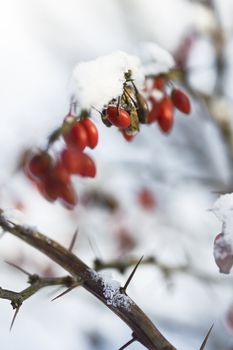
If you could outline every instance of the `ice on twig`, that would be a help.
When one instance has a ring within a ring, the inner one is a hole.
[[[92,106],[100,110],[114,98],[116,98],[122,94],[123,90],[123,84],[125,80],[124,74],[131,70],[132,74],[132,78],[139,89],[141,88],[144,78],[139,58],[135,56],[133,56],[121,51],[116,52],[108,55],[102,56],[87,62],[81,62],[77,64],[73,72],[72,81],[74,97],[77,101],[81,109],[90,109]]]

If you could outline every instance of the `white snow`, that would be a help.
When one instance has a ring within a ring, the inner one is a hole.
[[[96,281],[101,280],[101,284],[103,285],[103,294],[106,300],[108,305],[111,305],[115,307],[122,307],[130,311],[130,307],[133,303],[132,299],[128,296],[120,292],[120,288],[121,286],[119,282],[113,279],[111,274],[107,271],[103,271],[103,272],[96,273],[96,271],[93,275],[93,277]]]
[[[196,30],[202,33],[209,33],[213,32],[217,30],[217,23],[215,15],[213,11],[206,6],[202,4],[198,3],[194,3],[190,4],[191,9],[192,23],[192,24]]]
[[[73,72],[72,80],[74,96],[77,101],[81,109],[89,109],[93,106],[98,109],[102,109],[104,105],[108,104],[113,98],[116,98],[122,94],[123,88],[123,84],[125,80],[124,74],[131,70],[132,72],[132,76],[138,88],[140,89],[144,80],[139,58],[128,54],[122,51],[117,51],[111,54],[99,57],[94,60],[86,62],[81,62],[77,64]]]
[[[143,64],[144,74],[147,75],[154,74],[152,75],[156,75],[167,72],[176,65],[174,59],[170,53],[155,43],[149,42],[144,42],[139,45],[139,54]]]
[[[222,223],[222,235],[218,235],[215,239],[214,248],[214,255],[216,264],[220,267],[220,272],[229,273],[232,267],[233,263],[233,193],[229,193],[221,196],[219,198],[214,204],[213,211],[218,218]]]
[[[12,208],[11,208],[4,210],[4,211],[2,215],[6,220],[11,222],[11,221],[15,223],[16,224],[23,224],[24,220],[24,213],[23,215],[22,211]]]
[[[220,196],[214,204],[213,209],[213,211],[218,218],[223,224],[223,231],[224,235],[233,238],[233,193],[228,193],[230,194],[225,194]]]

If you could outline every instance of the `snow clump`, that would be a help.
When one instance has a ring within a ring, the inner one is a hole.
[[[93,107],[100,110],[114,98],[116,98],[122,94],[123,90],[123,84],[125,81],[125,74],[130,70],[132,73],[132,78],[139,89],[142,87],[144,80],[140,61],[138,57],[130,55],[121,51],[116,52],[108,55],[102,56],[87,62],[81,62],[77,64],[73,72],[72,81],[73,79],[74,93],[74,97],[81,109],[89,109]]]

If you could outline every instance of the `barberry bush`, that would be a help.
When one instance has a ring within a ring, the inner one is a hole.
[[[128,0],[122,3],[100,1],[107,14],[99,13],[98,4],[91,3],[92,11],[80,1],[76,4],[57,4],[57,20],[62,22],[67,15],[71,35],[64,36],[57,25],[53,43],[48,39],[49,53],[42,55],[28,38],[30,56],[39,66],[31,67],[24,55],[20,67],[27,67],[28,80],[21,76],[19,93],[14,93],[16,82],[7,88],[9,73],[4,75],[2,131],[2,172],[0,198],[0,211],[2,270],[0,294],[4,349],[37,348],[120,349],[130,348],[167,349],[232,349],[232,323],[231,271],[233,264],[232,225],[232,110],[230,95],[230,49],[228,12],[219,1],[195,2],[172,0],[157,2]],[[97,45],[98,29],[102,27],[102,38],[111,38],[108,49]],[[119,44],[111,39],[115,28],[121,33]],[[72,21],[72,8],[79,11],[79,20]],[[42,13],[35,16],[40,35]],[[43,18],[44,26],[52,36],[50,24]],[[28,285],[23,285],[21,272],[27,275]],[[35,96],[29,95],[34,85],[39,85]],[[4,299],[10,301],[14,314],[10,314],[9,306]],[[76,43],[77,33],[85,40]],[[133,44],[126,34],[136,38]],[[7,260],[9,267],[4,267],[3,260]],[[15,68],[9,57],[9,66]],[[4,110],[8,100],[10,108]],[[13,272],[12,267],[21,270]]]

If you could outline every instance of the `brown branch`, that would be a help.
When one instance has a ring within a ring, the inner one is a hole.
[[[153,350],[175,350],[175,347],[169,343],[145,314],[127,294],[120,291],[120,287],[116,288],[112,287],[111,281],[106,281],[94,270],[89,267],[71,252],[53,240],[33,229],[27,228],[9,221],[1,213],[0,218],[0,226],[6,231],[19,238],[43,253],[52,260],[60,265],[74,277],[77,282],[81,283],[84,288],[100,300],[107,307],[119,317],[133,330],[134,338],[148,349]]]
[[[228,279],[224,279],[213,276],[202,272],[194,268],[188,264],[176,265],[172,266],[161,262],[153,256],[149,256],[145,258],[139,263],[142,265],[151,265],[157,267],[163,274],[166,278],[170,278],[172,276],[176,274],[186,274],[195,278],[207,284],[207,285],[212,284],[218,284],[221,279],[221,283],[232,284],[232,282]],[[139,259],[134,257],[122,260],[119,259],[117,260],[104,261],[98,258],[94,260],[94,269],[98,271],[105,269],[115,269],[119,272],[123,274],[129,267],[136,265]]]
[[[33,295],[41,289],[45,287],[57,285],[63,285],[68,287],[74,285],[74,279],[70,276],[61,277],[55,278],[42,278],[35,274],[30,274],[21,268],[11,263],[7,263],[18,269],[29,276],[28,282],[31,286],[19,292],[12,291],[10,290],[4,289],[0,287],[0,298],[10,300],[12,306],[15,311],[13,318],[11,322],[10,329],[11,330],[14,324],[17,315],[24,301]]]
[[[43,278],[35,274],[31,275],[30,275],[28,283],[30,284],[30,286],[20,292],[15,292],[10,290],[4,289],[0,287],[0,298],[10,300],[12,305],[13,309],[15,309],[22,305],[23,302],[41,289],[45,287],[58,285],[65,286],[69,287],[74,284],[74,279],[70,276],[50,278]]]

